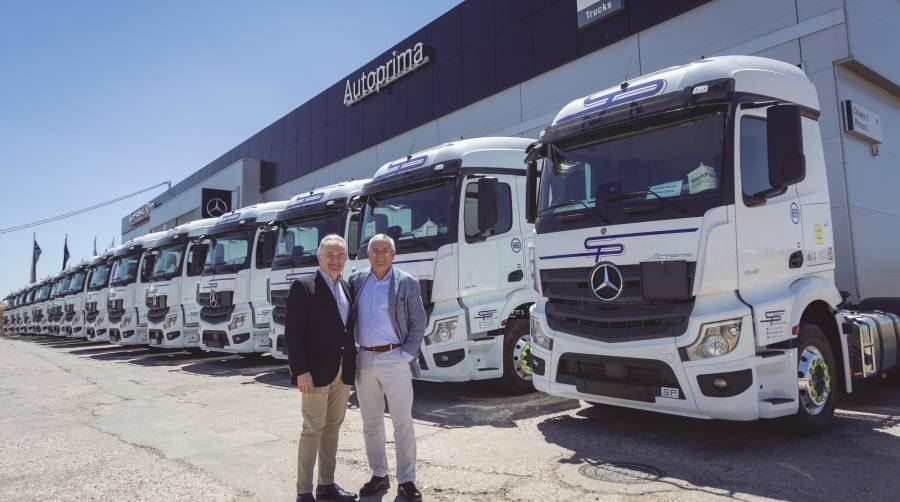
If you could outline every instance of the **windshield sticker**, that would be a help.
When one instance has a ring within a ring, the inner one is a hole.
[[[713,167],[704,165],[702,161],[699,166],[688,174],[689,186],[689,194],[695,194],[707,190],[713,190],[718,188],[718,176]]]
[[[660,197],[676,197],[681,195],[683,184],[683,180],[675,181],[651,186],[647,189],[653,193],[651,194],[647,194],[646,199],[655,199],[657,194]]]

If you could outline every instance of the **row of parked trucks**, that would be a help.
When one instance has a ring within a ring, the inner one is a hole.
[[[286,201],[263,203],[130,240],[6,298],[8,330],[134,345],[286,358],[284,335],[286,297],[293,280],[316,271],[318,242],[325,234],[343,234],[350,245],[346,274],[367,266],[365,247],[374,234],[393,236],[397,250],[395,265],[418,278],[429,319],[419,359],[424,381],[499,380],[512,393],[536,389],[556,396],[694,417],[739,420],[790,417],[804,430],[813,431],[829,425],[838,393],[851,393],[856,382],[895,371],[900,360],[900,318],[889,312],[848,310],[834,282],[835,261],[829,197],[815,89],[800,68],[755,56],[713,57],[649,74],[576,100],[564,107],[538,141],[521,138],[477,138],[450,142],[385,164],[369,179],[344,182],[302,193]]]

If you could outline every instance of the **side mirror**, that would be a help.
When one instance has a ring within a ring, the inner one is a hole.
[[[197,242],[192,245],[191,250],[191,260],[190,267],[188,271],[188,275],[197,275],[201,273],[205,262],[208,249],[207,245]]]
[[[478,180],[478,198],[477,227],[480,234],[486,235],[497,227],[500,209],[500,192],[498,179],[485,177]]]
[[[525,204],[525,216],[526,222],[532,224],[536,221],[537,211],[537,190],[538,180],[537,163],[534,159],[527,163],[526,171]]]
[[[275,229],[270,229],[262,234],[263,248],[263,255],[267,261],[272,259],[274,255],[276,243],[277,233]]]
[[[769,182],[772,187],[781,188],[801,182],[805,177],[805,158],[803,146],[802,124],[800,107],[796,105],[774,105],[767,109],[767,135],[768,169]]]

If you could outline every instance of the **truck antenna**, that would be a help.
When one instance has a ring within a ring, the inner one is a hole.
[[[620,88],[624,90],[628,85],[628,72],[629,74],[631,63],[632,65],[633,58],[630,58],[627,66],[626,71],[621,84],[620,83]]]
[[[415,143],[417,138],[414,136],[410,147],[409,152],[407,156],[407,161],[411,159]]]

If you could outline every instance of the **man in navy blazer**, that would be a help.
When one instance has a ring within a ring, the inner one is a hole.
[[[298,453],[297,502],[313,502],[317,499],[348,502],[356,500],[356,495],[341,489],[334,481],[339,430],[344,418],[351,386],[355,376],[354,309],[349,285],[341,277],[347,256],[347,244],[341,236],[329,235],[321,240],[317,254],[320,267],[317,271],[293,282],[288,296],[285,335],[291,378],[302,395],[301,410],[303,421]],[[318,483],[315,498],[312,494],[313,470],[318,457]]]
[[[412,377],[419,373],[418,356],[427,323],[427,315],[423,305],[419,283],[417,279],[392,266],[396,252],[393,240],[387,235],[380,234],[371,238],[366,251],[372,268],[354,273],[350,279],[351,290],[357,307],[355,334],[358,347],[356,383],[357,396],[363,421],[365,445],[369,465],[373,472],[372,477],[360,490],[360,495],[366,498],[389,490],[388,467],[385,449],[384,404],[387,397],[394,430],[397,464],[398,495],[412,502],[420,502],[423,497],[415,485],[416,446],[412,413],[413,396]]]

